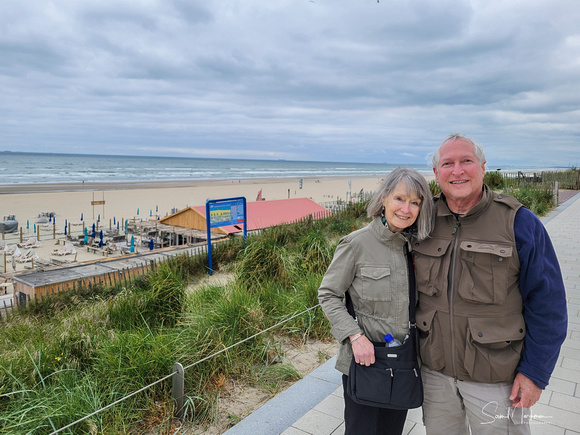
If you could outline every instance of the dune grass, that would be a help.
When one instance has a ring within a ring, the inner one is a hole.
[[[318,304],[317,290],[339,237],[369,222],[364,216],[364,205],[357,205],[323,220],[307,220],[270,229],[249,238],[246,247],[241,237],[217,246],[214,252],[214,269],[227,268],[234,271],[235,279],[225,286],[204,285],[192,293],[187,288],[207,273],[207,256],[179,257],[159,265],[148,274],[129,283],[115,286],[91,286],[39,299],[0,322],[0,433],[47,434],[111,404],[172,373],[173,363],[180,362],[184,367],[193,366],[185,373],[186,387],[185,419],[207,425],[216,418],[218,398],[230,378],[257,386],[272,395],[299,378],[298,372],[284,357],[280,344],[280,335],[303,341],[310,337],[329,339],[329,326],[319,307],[292,319],[273,331],[261,334],[204,362],[195,363]],[[158,433],[174,433],[174,404],[171,398],[171,380],[159,383],[61,432],[71,434],[109,434],[142,433],[155,427]]]

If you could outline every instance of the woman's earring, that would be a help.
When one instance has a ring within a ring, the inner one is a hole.
[[[381,213],[381,221],[383,225],[387,226],[387,228],[388,228],[385,216],[385,208],[383,205]]]

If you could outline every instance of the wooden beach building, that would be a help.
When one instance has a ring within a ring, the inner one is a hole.
[[[93,284],[113,285],[129,281],[138,276],[147,273],[154,265],[164,261],[173,256],[182,255],[197,255],[206,249],[205,245],[191,247],[171,248],[146,253],[114,258],[90,263],[84,263],[72,266],[53,269],[40,270],[35,272],[13,276],[14,296],[15,304],[23,304],[32,299],[64,291],[72,290]]]
[[[258,230],[278,225],[295,222],[310,216],[315,219],[327,217],[331,214],[329,210],[308,198],[294,198],[290,199],[246,202],[247,214],[247,231]],[[206,214],[205,206],[193,206],[179,211],[160,220],[160,222],[167,225],[206,231]],[[212,229],[212,233],[228,235],[243,232],[243,227],[238,225],[231,225]]]

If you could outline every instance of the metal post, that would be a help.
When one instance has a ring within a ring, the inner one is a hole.
[[[175,401],[175,417],[179,418],[183,418],[184,392],[184,370],[183,366],[179,363],[175,363],[173,367],[174,374],[173,377],[173,385],[172,396]]]

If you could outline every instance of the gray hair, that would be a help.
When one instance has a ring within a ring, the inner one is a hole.
[[[374,195],[367,208],[367,215],[374,218],[382,215],[383,209],[382,198],[387,196],[402,182],[406,189],[408,194],[416,194],[421,200],[419,216],[413,225],[416,229],[418,239],[422,240],[428,237],[433,227],[434,205],[429,187],[424,176],[412,169],[398,167],[386,176],[379,189]]]
[[[452,141],[459,139],[466,141],[472,144],[476,155],[480,164],[484,164],[486,161],[485,155],[482,147],[475,141],[464,134],[460,133],[454,133],[446,137],[435,152],[433,153],[432,160],[432,167],[436,169],[438,168],[440,157],[440,150],[443,145],[447,142]]]

